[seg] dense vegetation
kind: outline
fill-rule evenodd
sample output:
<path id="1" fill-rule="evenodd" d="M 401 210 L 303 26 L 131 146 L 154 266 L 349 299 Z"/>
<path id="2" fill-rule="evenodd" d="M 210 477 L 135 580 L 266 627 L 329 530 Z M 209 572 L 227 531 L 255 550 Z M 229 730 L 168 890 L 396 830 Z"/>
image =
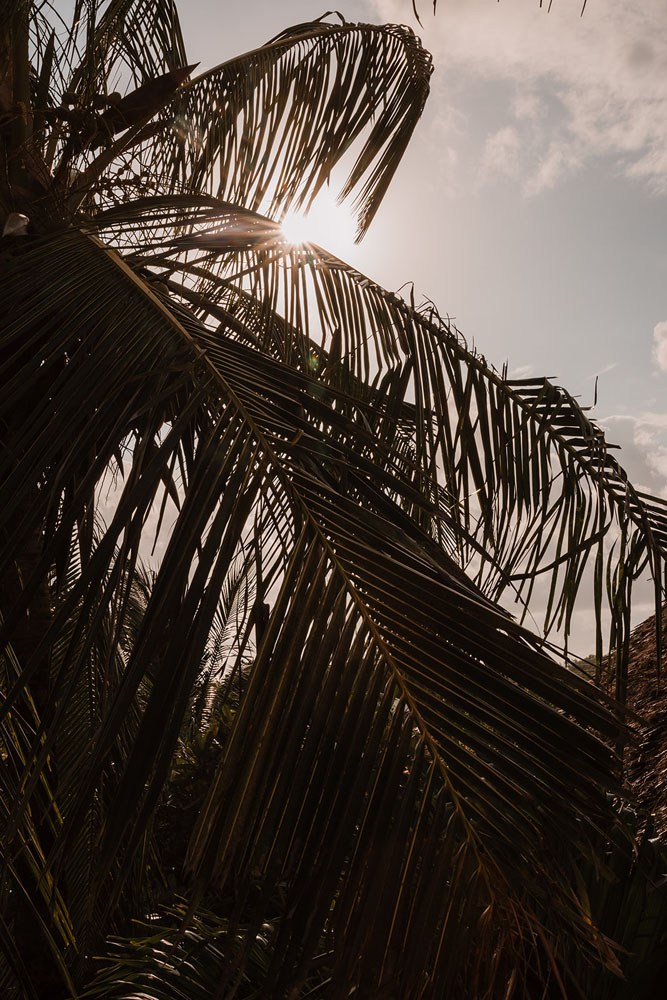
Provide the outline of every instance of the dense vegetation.
<path id="1" fill-rule="evenodd" d="M 0 6 L 0 295 L 0 370 L 1 847 L 0 988 L 7 997 L 280 998 L 652 997 L 665 969 L 664 849 L 623 798 L 623 714 L 632 581 L 648 567 L 660 602 L 667 544 L 666 504 L 635 492 L 598 429 L 566 391 L 541 378 L 512 382 L 476 354 L 437 312 L 387 292 L 319 247 L 287 244 L 278 222 L 288 207 L 307 204 L 343 160 L 362 235 L 371 222 L 427 100 L 432 61 L 407 27 L 352 24 L 334 16 L 291 28 L 258 49 L 193 78 L 172 0 L 77 2 L 69 24 L 49 4 L 4 0 Z M 544 637 L 567 634 L 572 610 L 590 600 L 597 623 L 596 684 Z M 533 617 L 530 632 L 498 604 L 510 592 Z"/>

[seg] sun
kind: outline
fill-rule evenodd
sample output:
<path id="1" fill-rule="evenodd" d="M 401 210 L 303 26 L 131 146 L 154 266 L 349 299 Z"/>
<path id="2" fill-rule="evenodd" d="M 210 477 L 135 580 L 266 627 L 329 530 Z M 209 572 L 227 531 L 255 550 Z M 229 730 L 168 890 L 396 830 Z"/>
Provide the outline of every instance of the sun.
<path id="1" fill-rule="evenodd" d="M 344 259 L 353 248 L 356 229 L 356 221 L 345 205 L 339 205 L 330 189 L 323 189 L 318 195 L 307 213 L 288 211 L 282 221 L 281 226 L 286 242 L 295 246 L 311 243 L 318 245 Z"/>
<path id="2" fill-rule="evenodd" d="M 311 242 L 315 242 L 313 235 L 311 221 L 308 215 L 290 211 L 285 216 L 281 224 L 282 233 L 286 241 L 290 244 L 296 245 Z"/>

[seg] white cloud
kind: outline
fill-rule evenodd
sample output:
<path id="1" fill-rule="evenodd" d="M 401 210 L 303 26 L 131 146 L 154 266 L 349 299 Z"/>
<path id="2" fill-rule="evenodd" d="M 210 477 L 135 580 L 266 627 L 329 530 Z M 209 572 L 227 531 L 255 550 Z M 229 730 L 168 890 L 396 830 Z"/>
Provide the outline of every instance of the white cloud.
<path id="1" fill-rule="evenodd" d="M 622 450 L 614 452 L 615 456 L 627 472 L 631 481 L 636 488 L 667 499 L 667 413 L 653 412 L 645 412 L 638 415 L 617 414 L 601 419 L 599 423 L 605 431 L 607 441 L 619 445 Z"/>
<path id="2" fill-rule="evenodd" d="M 425 0 L 419 5 L 424 26 L 424 41 L 433 53 L 445 90 L 453 84 L 461 90 L 467 80 L 503 81 L 515 86 L 516 96 L 508 101 L 506 119 L 495 132 L 514 129 L 523 152 L 523 173 L 531 193 L 554 184 L 559 177 L 598 157 L 612 155 L 626 174 L 640 178 L 656 191 L 667 191 L 667 6 L 663 0 L 646 0 L 635 6 L 624 0 L 589 0 L 583 18 L 578 0 L 556 0 L 551 9 L 521 0 L 504 0 L 499 4 L 484 0 L 451 0 L 438 4 L 436 16 L 430 17 L 430 3 Z M 408 0 L 370 0 L 379 19 L 401 23 L 409 16 Z M 500 169 L 506 169 L 507 161 L 500 158 Z"/>
<path id="3" fill-rule="evenodd" d="M 654 341 L 653 352 L 654 360 L 660 369 L 667 373 L 667 321 L 661 321 L 654 327 L 653 336 Z"/>

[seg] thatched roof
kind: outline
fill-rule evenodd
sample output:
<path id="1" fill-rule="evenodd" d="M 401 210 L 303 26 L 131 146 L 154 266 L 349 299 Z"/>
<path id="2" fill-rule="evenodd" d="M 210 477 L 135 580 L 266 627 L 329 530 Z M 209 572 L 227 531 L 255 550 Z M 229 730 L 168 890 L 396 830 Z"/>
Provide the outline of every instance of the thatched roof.
<path id="1" fill-rule="evenodd" d="M 628 673 L 628 705 L 642 718 L 642 722 L 631 724 L 638 741 L 626 751 L 627 779 L 637 795 L 640 806 L 655 814 L 655 828 L 663 836 L 667 834 L 667 602 L 662 607 L 663 664 L 659 681 L 656 660 L 656 618 L 652 616 L 633 630 L 630 642 L 630 657 Z"/>

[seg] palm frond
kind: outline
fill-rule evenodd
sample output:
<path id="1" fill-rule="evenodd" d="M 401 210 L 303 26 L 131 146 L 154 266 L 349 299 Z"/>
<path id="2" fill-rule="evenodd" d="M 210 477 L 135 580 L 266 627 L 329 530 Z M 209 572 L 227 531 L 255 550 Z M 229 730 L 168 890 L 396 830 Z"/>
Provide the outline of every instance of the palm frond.
<path id="1" fill-rule="evenodd" d="M 359 214 L 359 234 L 364 232 L 374 216 L 420 116 L 427 96 L 432 62 L 409 28 L 330 22 L 319 20 L 287 31 L 260 48 L 209 71 L 182 88 L 169 112 L 147 129 L 145 142 L 133 147 L 132 156 L 139 169 L 160 180 L 160 190 L 207 192 L 256 210 L 263 204 L 274 218 L 293 203 L 299 205 L 316 194 L 338 162 L 357 141 L 359 149 L 340 197 L 357 192 L 355 204 Z"/>
<path id="2" fill-rule="evenodd" d="M 217 992 L 227 971 L 228 965 L 243 938 L 243 928 L 234 928 L 227 919 L 209 911 L 202 911 L 184 932 L 180 929 L 187 914 L 187 906 L 182 903 L 154 915 L 151 922 L 136 922 L 131 939 L 116 939 L 114 949 L 93 983 L 82 995 L 82 1000 L 101 998 L 108 1000 L 195 1000 L 207 1000 Z M 267 969 L 266 948 L 267 928 L 262 928 L 249 950 L 247 968 L 240 978 L 239 997 L 252 996 L 265 978 Z M 160 968 L 160 978 L 156 981 L 155 970 Z"/>
<path id="3" fill-rule="evenodd" d="M 373 434 L 323 396 L 317 379 L 205 328 L 181 307 L 172 312 L 113 254 L 87 237 L 66 234 L 26 243 L 3 289 L 9 317 L 3 336 L 7 390 L 2 415 L 10 443 L 0 499 L 17 527 L 4 541 L 3 561 L 11 562 L 26 536 L 46 519 L 54 528 L 44 537 L 42 559 L 2 629 L 6 641 L 55 553 L 112 458 L 116 442 L 134 436 L 131 467 L 113 519 L 40 644 L 57 642 L 77 606 L 76 642 L 68 642 L 44 714 L 44 736 L 32 745 L 9 830 L 23 830 L 31 797 L 74 691 L 101 612 L 116 603 L 127 565 L 136 559 L 143 524 L 176 457 L 182 464 L 183 500 L 137 638 L 117 688 L 104 708 L 86 764 L 59 776 L 61 800 L 70 803 L 53 861 L 70 845 L 102 771 L 116 761 L 92 876 L 92 899 L 113 879 L 109 905 L 117 901 L 166 774 L 217 606 L 220 587 L 251 524 L 268 530 L 262 576 L 275 595 L 246 696 L 191 848 L 191 864 L 223 886 L 231 873 L 260 879 L 264 899 L 280 888 L 290 911 L 303 896 L 305 871 L 318 871 L 300 920 L 289 920 L 273 942 L 278 984 L 304 976 L 337 887 L 349 900 L 347 930 L 368 960 L 380 947 L 386 959 L 368 964 L 377 985 L 415 970 L 396 965 L 400 935 L 409 932 L 412 902 L 405 884 L 423 884 L 432 838 L 423 825 L 441 802 L 452 813 L 437 861 L 444 869 L 430 937 L 420 953 L 433 977 L 445 959 L 439 944 L 446 912 L 471 927 L 487 905 L 518 908 L 517 929 L 549 891 L 554 912 L 595 948 L 563 872 L 562 837 L 584 844 L 589 826 L 612 822 L 603 789 L 616 788 L 617 761 L 594 731 L 612 738 L 619 731 L 600 694 L 539 652 L 540 643 L 493 606 L 402 508 L 415 494 L 414 483 L 396 474 L 388 496 L 371 461 Z M 384 893 L 389 923 L 378 920 L 361 934 L 380 871 L 368 856 L 370 828 L 383 815 L 398 881 Z M 158 649 L 161 661 L 132 743 L 124 746 L 125 720 Z M 5 715 L 37 674 L 39 645 L 6 700 Z M 38 490 L 39 499 L 25 510 L 25 497 Z M 50 386 L 35 406 L 38 383 Z M 331 794 L 321 798 L 322 781 L 331 785 Z M 94 280 L 98 299 L 87 294 Z"/>
<path id="4" fill-rule="evenodd" d="M 667 502 L 635 490 L 600 429 L 567 391 L 544 378 L 509 380 L 468 347 L 459 332 L 440 317 L 430 302 L 423 310 L 388 292 L 318 247 L 289 248 L 272 224 L 223 202 L 184 196 L 148 199 L 98 215 L 95 222 L 126 251 L 144 241 L 129 259 L 147 270 L 228 336 L 238 335 L 284 359 L 294 359 L 306 367 L 315 356 L 319 381 L 367 401 L 372 411 L 363 416 L 373 428 L 376 465 L 386 459 L 409 462 L 418 496 L 431 498 L 430 512 L 419 502 L 411 514 L 437 538 L 450 533 L 461 565 L 472 571 L 485 592 L 496 600 L 510 588 L 527 609 L 536 583 L 542 580 L 544 632 L 559 628 L 567 641 L 572 613 L 583 581 L 591 587 L 596 620 L 597 661 L 602 661 L 604 608 L 610 620 L 609 646 L 616 650 L 617 692 L 623 695 L 631 582 L 648 568 L 656 584 L 656 601 L 661 600 L 667 553 Z M 162 211 L 162 222 L 170 216 L 184 235 L 177 238 L 156 227 Z M 304 316 L 309 316 L 313 334 L 304 336 Z M 276 313 L 279 304 L 288 320 Z"/>
<path id="5" fill-rule="evenodd" d="M 8 5 L 9 27 L 0 38 L 18 56 L 13 98 L 27 109 L 12 129 L 2 209 L 26 211 L 28 232 L 2 241 L 1 261 L 0 534 L 0 981 L 28 995 L 81 995 L 112 932 L 128 935 L 137 916 L 146 925 L 134 957 L 105 962 L 91 992 L 130 996 L 146 989 L 177 996 L 187 968 L 195 996 L 216 977 L 219 995 L 316 995 L 421 998 L 533 995 L 590 981 L 580 959 L 619 975 L 610 910 L 589 905 L 603 878 L 627 865 L 616 799 L 623 796 L 618 748 L 625 738 L 620 705 L 546 653 L 545 634 L 533 635 L 494 602 L 511 586 L 534 608 L 534 580 L 546 580 L 545 630 L 568 621 L 591 561 L 600 653 L 606 587 L 622 696 L 631 581 L 646 564 L 661 595 L 667 505 L 633 490 L 597 428 L 568 393 L 544 380 L 510 383 L 435 313 L 383 290 L 320 248 L 286 244 L 277 221 L 288 204 L 309 202 L 345 155 L 354 159 L 342 196 L 355 192 L 362 231 L 375 213 L 429 92 L 430 58 L 407 28 L 310 21 L 182 86 L 188 68 L 172 1 L 77 3 L 65 38 L 46 7 L 31 5 L 34 66 L 28 60 L 27 6 Z M 205 757 L 175 851 L 160 844 L 183 761 Z M 231 649 L 221 654 L 234 602 L 241 604 Z M 207 717 L 209 707 L 225 720 L 221 735 Z M 227 670 L 210 703 L 212 672 Z M 148 579 L 140 567 L 159 548 Z M 155 935 L 150 913 L 165 914 Z"/>
<path id="6" fill-rule="evenodd" d="M 185 65 L 187 61 L 177 9 L 174 0 L 158 0 L 154 3 L 147 4 L 141 0 L 111 0 L 107 3 L 86 4 L 85 10 L 79 9 L 79 32 L 85 35 L 84 49 L 78 65 L 71 59 L 72 71 L 66 89 L 84 99 L 86 95 L 98 95 L 141 86 L 168 72 L 176 70 Z M 70 32 L 67 37 L 70 45 L 76 38 L 76 33 Z"/>

